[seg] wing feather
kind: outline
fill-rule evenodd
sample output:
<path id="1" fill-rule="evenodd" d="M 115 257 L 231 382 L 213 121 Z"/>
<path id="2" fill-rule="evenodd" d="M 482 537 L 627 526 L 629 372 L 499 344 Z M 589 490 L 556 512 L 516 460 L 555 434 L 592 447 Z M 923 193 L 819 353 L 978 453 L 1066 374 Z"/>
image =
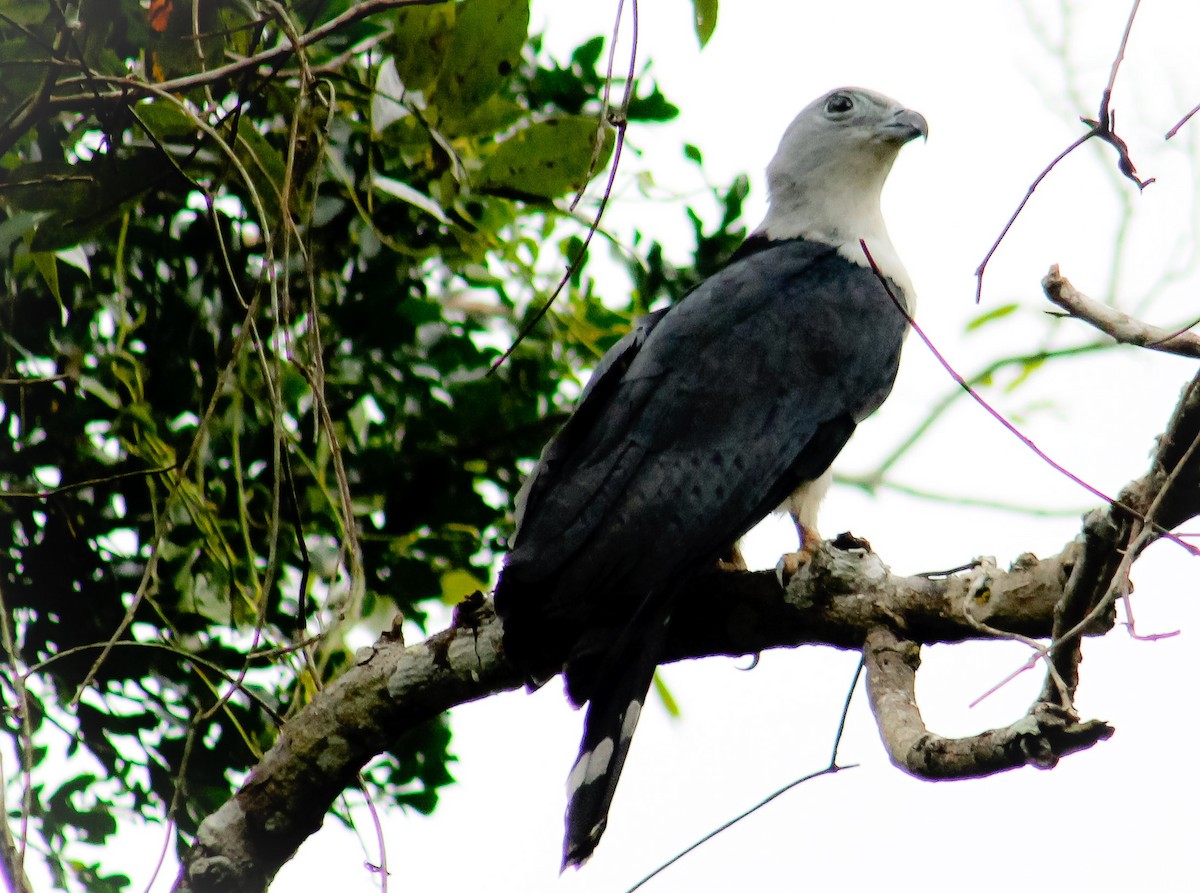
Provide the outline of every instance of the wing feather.
<path id="1" fill-rule="evenodd" d="M 578 604 L 624 597 L 622 589 L 650 589 L 725 548 L 799 484 L 822 474 L 857 422 L 880 404 L 894 378 L 905 323 L 872 273 L 839 257 L 831 246 L 791 239 L 756 252 L 722 270 L 676 306 L 620 343 L 591 385 L 580 408 L 543 454 L 530 485 L 501 585 L 562 578 L 556 588 L 578 614 Z M 832 449 L 819 430 L 831 424 L 839 432 Z M 621 613 L 627 620 L 633 610 L 628 602 Z"/>
<path id="2" fill-rule="evenodd" d="M 534 673 L 563 663 L 568 695 L 575 704 L 590 702 L 578 761 L 569 781 L 564 867 L 586 860 L 601 835 L 636 721 L 663 647 L 675 595 L 692 574 L 704 568 L 798 486 L 823 474 L 861 420 L 886 398 L 896 373 L 906 322 L 873 273 L 841 257 L 834 247 L 801 240 L 755 245 L 669 310 L 642 324 L 606 356 L 572 418 L 546 448 L 520 498 L 519 527 L 496 590 L 496 606 L 505 623 L 505 648 Z"/>

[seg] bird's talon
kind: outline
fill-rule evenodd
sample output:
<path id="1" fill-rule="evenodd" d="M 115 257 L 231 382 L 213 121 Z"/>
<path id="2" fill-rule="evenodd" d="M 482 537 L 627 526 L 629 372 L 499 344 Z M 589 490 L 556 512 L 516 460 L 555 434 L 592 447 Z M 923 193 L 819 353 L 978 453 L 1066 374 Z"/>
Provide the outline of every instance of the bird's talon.
<path id="1" fill-rule="evenodd" d="M 776 576 L 782 586 L 786 586 L 795 575 L 806 565 L 810 562 L 816 550 L 806 547 L 796 552 L 786 553 L 780 557 L 776 567 Z"/>
<path id="2" fill-rule="evenodd" d="M 718 558 L 717 565 L 718 571 L 725 572 L 743 572 L 748 570 L 748 566 L 745 561 L 739 547 L 736 543 L 724 554 Z"/>

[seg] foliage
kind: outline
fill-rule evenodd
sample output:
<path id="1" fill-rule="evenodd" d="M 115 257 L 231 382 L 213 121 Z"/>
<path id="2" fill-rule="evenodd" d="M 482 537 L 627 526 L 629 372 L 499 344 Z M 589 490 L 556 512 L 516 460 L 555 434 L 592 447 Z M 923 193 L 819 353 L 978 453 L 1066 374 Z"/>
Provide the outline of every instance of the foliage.
<path id="1" fill-rule="evenodd" d="M 671 268 L 654 242 L 636 247 L 634 296 L 601 302 L 585 269 L 494 375 L 489 370 L 582 247 L 582 226 L 559 202 L 604 170 L 613 144 L 612 127 L 601 126 L 601 38 L 583 43 L 565 64 L 544 57 L 524 0 L 428 5 L 311 0 L 253 8 L 236 0 L 216 3 L 7 0 L 0 2 L 0 268 L 0 617 L 4 617 L 6 728 L 34 784 L 9 777 L 60 884 L 117 890 L 127 882 L 71 855 L 80 843 L 101 844 L 114 833 L 113 811 L 175 821 L 183 844 L 273 741 L 280 724 L 353 659 L 352 630 L 387 626 L 398 612 L 422 625 L 432 605 L 485 585 L 521 471 L 557 422 L 563 386 L 657 298 L 675 299 L 736 247 L 745 181 L 719 195 L 724 217 L 710 234 L 695 213 L 696 272 Z M 441 722 L 404 741 L 364 775 L 369 793 L 428 813 L 449 775 L 449 729 Z M 652 86 L 633 95 L 624 118 L 649 122 L 670 119 L 676 109 Z M 40 779 L 39 767 L 68 757 L 84 768 L 55 790 Z"/>

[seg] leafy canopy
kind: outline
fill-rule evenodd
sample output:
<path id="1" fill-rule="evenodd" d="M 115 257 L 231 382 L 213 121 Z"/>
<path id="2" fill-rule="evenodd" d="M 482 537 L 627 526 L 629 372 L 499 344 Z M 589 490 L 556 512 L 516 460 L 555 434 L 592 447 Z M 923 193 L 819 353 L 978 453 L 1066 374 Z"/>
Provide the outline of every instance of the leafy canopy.
<path id="1" fill-rule="evenodd" d="M 488 372 L 579 253 L 594 198 L 567 212 L 569 197 L 607 168 L 617 123 L 668 120 L 676 111 L 653 85 L 634 93 L 624 110 L 604 109 L 603 39 L 586 41 L 564 63 L 548 58 L 529 26 L 528 0 L 428 4 L 295 0 L 290 5 L 176 0 L 0 0 L 0 583 L 5 699 L 4 727 L 33 784 L 11 774 L 9 804 L 27 804 L 33 837 L 61 884 L 116 891 L 128 883 L 76 851 L 114 835 L 117 814 L 173 819 L 183 844 L 275 739 L 280 724 L 353 659 L 353 630 L 386 627 L 398 613 L 422 625 L 432 605 L 485 587 L 520 474 L 562 417 L 564 389 L 656 299 L 675 299 L 726 258 L 739 240 L 744 179 L 718 196 L 724 214 L 711 234 L 693 212 L 696 270 L 671 267 L 658 244 L 641 240 L 618 254 L 635 287 L 604 302 L 582 266 L 555 306 L 493 375 Z M 364 774 L 369 794 L 428 813 L 450 777 L 450 728 L 441 720 L 404 740 Z"/>

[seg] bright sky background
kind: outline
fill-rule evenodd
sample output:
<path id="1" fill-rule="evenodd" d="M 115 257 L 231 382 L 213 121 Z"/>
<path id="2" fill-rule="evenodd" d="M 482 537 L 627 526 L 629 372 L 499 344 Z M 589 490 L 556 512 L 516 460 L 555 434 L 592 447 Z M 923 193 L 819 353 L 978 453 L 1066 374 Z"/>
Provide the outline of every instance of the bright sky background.
<path id="1" fill-rule="evenodd" d="M 1112 104 L 1141 175 L 1159 178 L 1144 194 L 1114 177 L 1111 150 L 1089 145 L 1049 177 L 989 267 L 981 309 L 973 305 L 975 267 L 1038 171 L 1081 132 L 1075 116 L 1095 111 L 1130 8 L 1129 0 L 1092 0 L 1070 4 L 1030 3 L 1046 41 L 1066 45 L 1076 80 L 1068 84 L 1062 59 L 1037 38 L 1021 4 L 1009 0 L 803 3 L 744 0 L 723 4 L 714 41 L 699 52 L 685 0 L 643 3 L 639 52 L 682 115 L 670 125 L 632 131 L 627 171 L 651 170 L 661 186 L 692 192 L 697 176 L 677 151 L 683 140 L 703 147 L 708 177 L 720 184 L 742 171 L 752 174 L 751 222 L 764 208 L 763 171 L 787 122 L 813 97 L 847 83 L 879 90 L 925 114 L 930 140 L 904 148 L 884 200 L 892 237 L 919 291 L 918 321 L 961 373 L 973 372 L 988 358 L 1038 348 L 1046 335 L 1040 279 L 1053 262 L 1084 292 L 1105 297 L 1122 203 L 1132 207 L 1118 305 L 1165 326 L 1200 316 L 1196 274 L 1185 267 L 1196 251 L 1199 118 L 1168 144 L 1162 134 L 1200 99 L 1200 5 L 1191 0 L 1147 0 L 1138 16 Z M 860 767 L 795 789 L 654 879 L 644 891 L 851 889 L 1008 891 L 1014 887 L 1193 890 L 1200 875 L 1200 763 L 1194 754 L 1200 727 L 1193 705 L 1200 563 L 1163 542 L 1135 567 L 1137 618 L 1142 632 L 1183 631 L 1159 643 L 1134 642 L 1121 631 L 1086 645 L 1078 708 L 1117 727 L 1115 737 L 1047 772 L 1026 769 L 979 781 L 935 784 L 914 781 L 889 765 L 861 690 L 855 696 L 841 758 Z M 383 817 L 391 891 L 488 889 L 500 893 L 619 893 L 693 841 L 789 781 L 825 766 L 856 656 L 825 648 L 767 653 L 751 673 L 745 660 L 715 659 L 668 667 L 663 673 L 683 712 L 675 721 L 654 701 L 647 704 L 598 854 L 580 871 L 558 877 L 565 778 L 576 755 L 582 715 L 569 709 L 556 681 L 535 694 L 506 694 L 454 711 L 455 777 L 433 818 L 396 814 Z M 990 389 L 986 395 L 1050 455 L 1110 494 L 1145 470 L 1150 448 L 1196 363 L 1123 347 L 1099 358 L 1058 363 L 1012 394 Z M 884 494 L 875 500 L 842 486 L 826 499 L 821 530 L 865 535 L 895 571 L 909 573 L 953 567 L 986 553 L 1006 564 L 1023 551 L 1054 554 L 1079 531 L 1077 517 L 1034 518 Z M 928 490 L 1061 509 L 1086 509 L 1095 500 L 1052 470 L 972 404 L 964 400 L 895 471 L 898 481 Z M 919 695 L 928 724 L 943 735 L 968 734 L 1018 719 L 1040 687 L 1041 671 L 1029 673 L 974 709 L 967 704 L 1024 662 L 1027 651 L 1011 643 L 925 649 Z M 926 407 L 954 387 L 917 339 L 909 338 L 897 387 L 886 407 L 864 425 L 835 468 L 862 472 L 900 440 Z M 374 891 L 380 887 L 363 862 L 379 860 L 368 815 L 359 822 L 368 850 L 332 819 L 279 874 L 274 890 Z M 560 3 L 534 5 L 553 48 L 611 29 L 612 4 Z M 686 238 L 681 209 L 646 204 L 631 188 L 622 192 L 605 223 L 620 232 L 635 224 L 667 244 Z M 163 830 L 130 828 L 106 864 L 122 861 L 137 890 L 147 883 Z M 766 567 L 794 544 L 788 523 L 770 524 L 756 536 L 751 562 Z M 980 333 L 963 334 L 967 320 L 1012 301 L 1020 311 Z M 1053 344 L 1091 340 L 1081 324 L 1067 322 Z M 168 867 L 152 889 L 166 890 L 175 873 Z"/>

